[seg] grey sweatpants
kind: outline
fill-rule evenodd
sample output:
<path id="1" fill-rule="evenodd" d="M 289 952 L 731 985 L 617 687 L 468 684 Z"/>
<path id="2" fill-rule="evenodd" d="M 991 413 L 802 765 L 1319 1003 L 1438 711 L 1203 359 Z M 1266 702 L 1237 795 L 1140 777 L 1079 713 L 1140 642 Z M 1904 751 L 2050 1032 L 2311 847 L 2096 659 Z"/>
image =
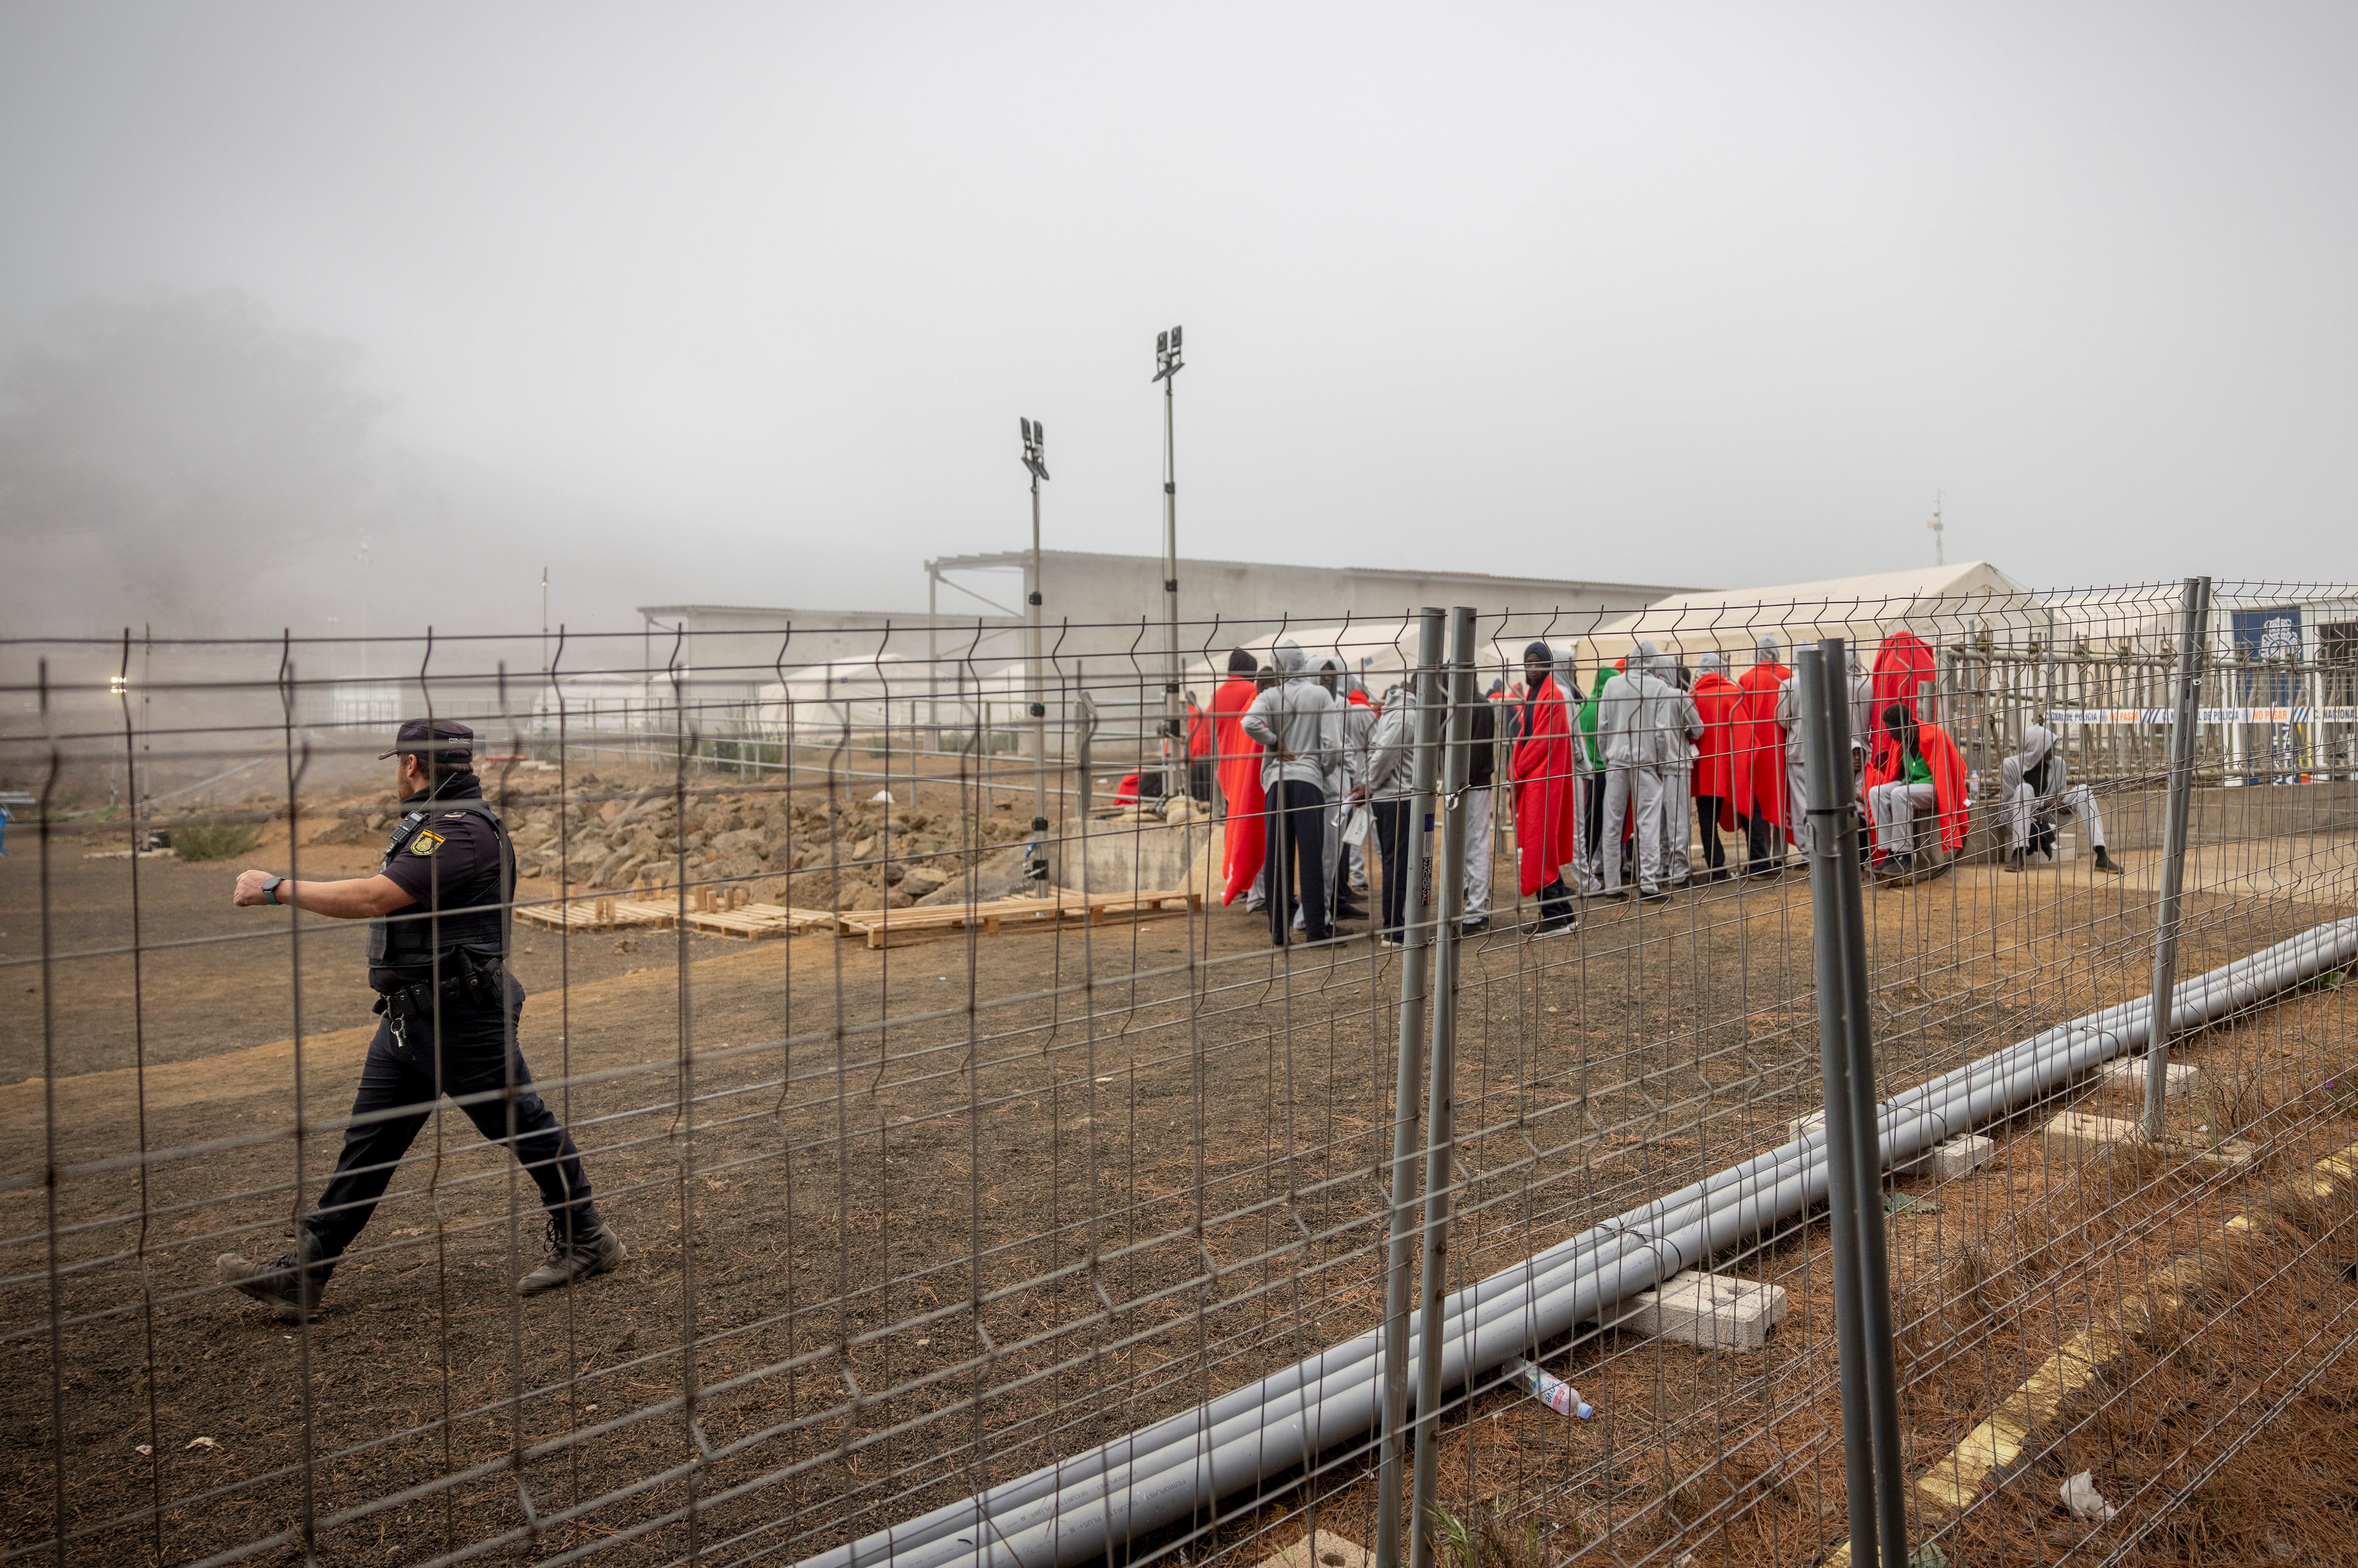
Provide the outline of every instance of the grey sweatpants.
<path id="1" fill-rule="evenodd" d="M 1466 871 L 1463 917 L 1469 920 L 1487 917 L 1490 911 L 1494 846 L 1491 839 L 1493 791 L 1490 787 L 1468 788 L 1460 795 L 1460 808 L 1466 816 Z"/>
<path id="2" fill-rule="evenodd" d="M 1893 781 L 1874 785 L 1868 792 L 1869 813 L 1877 829 L 1877 843 L 1888 853 L 1910 853 L 1916 849 L 1914 822 L 1919 813 L 1934 809 L 1938 804 L 1935 785 L 1930 782 L 1913 783 Z"/>
<path id="3" fill-rule="evenodd" d="M 1635 801 L 1634 839 L 1638 860 L 1636 880 L 1640 892 L 1650 893 L 1659 890 L 1662 878 L 1661 844 L 1664 783 L 1660 770 L 1641 767 L 1611 767 L 1606 771 L 1602 837 L 1604 889 L 1607 893 L 1621 890 L 1623 871 L 1620 829 Z"/>
<path id="4" fill-rule="evenodd" d="M 1684 884 L 1691 876 L 1690 841 L 1693 809 L 1692 768 L 1674 767 L 1662 770 L 1662 838 L 1664 875 L 1670 884 Z"/>
<path id="5" fill-rule="evenodd" d="M 2092 790 L 2085 784 L 2071 784 L 2053 797 L 2055 812 L 2078 816 L 2087 824 L 2093 848 L 2104 848 L 2105 841 L 2101 815 Z M 2030 830 L 2041 798 L 2029 784 L 2017 785 L 2013 799 L 2008 803 L 2013 849 L 2019 852 L 2028 847 Z"/>

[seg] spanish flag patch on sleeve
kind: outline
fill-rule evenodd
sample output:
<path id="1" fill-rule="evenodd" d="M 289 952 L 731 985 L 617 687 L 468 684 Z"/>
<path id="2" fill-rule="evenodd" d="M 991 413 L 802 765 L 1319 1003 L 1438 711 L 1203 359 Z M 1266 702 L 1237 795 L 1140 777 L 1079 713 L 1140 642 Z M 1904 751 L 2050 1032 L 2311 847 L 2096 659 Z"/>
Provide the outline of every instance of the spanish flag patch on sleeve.
<path id="1" fill-rule="evenodd" d="M 420 830 L 412 840 L 409 846 L 409 853 L 423 857 L 431 857 L 445 842 L 445 838 L 429 830 Z"/>

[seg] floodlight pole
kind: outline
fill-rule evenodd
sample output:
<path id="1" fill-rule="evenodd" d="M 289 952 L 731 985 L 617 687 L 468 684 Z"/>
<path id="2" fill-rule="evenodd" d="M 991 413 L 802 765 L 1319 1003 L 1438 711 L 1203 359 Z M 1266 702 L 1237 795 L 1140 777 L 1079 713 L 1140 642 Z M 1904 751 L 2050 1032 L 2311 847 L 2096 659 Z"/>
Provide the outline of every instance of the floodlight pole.
<path id="1" fill-rule="evenodd" d="M 1049 824 L 1046 813 L 1045 683 L 1040 503 L 1041 484 L 1048 476 L 1044 464 L 1044 422 L 1023 419 L 1021 423 L 1023 444 L 1023 461 L 1030 474 L 1032 528 L 1030 568 L 1026 597 L 1030 675 L 1029 709 L 1032 719 L 1035 769 L 1032 851 L 1025 867 L 1027 880 L 1044 883 L 1049 874 L 1045 846 Z"/>
<path id="2" fill-rule="evenodd" d="M 1165 387 L 1165 511 L 1163 589 L 1166 633 L 1163 730 L 1162 751 L 1164 797 L 1174 793 L 1174 768 L 1184 770 L 1178 637 L 1178 577 L 1176 536 L 1174 395 L 1175 375 L 1183 367 L 1180 326 L 1158 335 L 1156 380 Z"/>

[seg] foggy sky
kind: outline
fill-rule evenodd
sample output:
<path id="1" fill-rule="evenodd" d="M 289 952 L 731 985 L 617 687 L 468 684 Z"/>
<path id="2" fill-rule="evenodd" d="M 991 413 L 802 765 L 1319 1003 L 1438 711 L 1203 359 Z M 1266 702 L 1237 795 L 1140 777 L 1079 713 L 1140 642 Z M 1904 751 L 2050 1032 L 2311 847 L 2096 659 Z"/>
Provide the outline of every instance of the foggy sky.
<path id="1" fill-rule="evenodd" d="M 2351 437 L 2358 406 L 2357 13 L 2345 6 L 632 7 L 12 5 L 0 13 L 0 349 L 74 299 L 235 287 L 293 325 L 358 343 L 391 440 L 483 483 L 471 517 L 519 533 L 488 554 L 521 627 L 539 613 L 534 555 L 553 552 L 558 616 L 613 625 L 648 600 L 920 607 L 925 555 L 1019 547 L 1028 526 L 1016 416 L 1048 425 L 1050 546 L 1159 549 L 1161 400 L 1149 382 L 1156 330 L 1185 324 L 1178 416 L 1183 552 L 1232 558 L 1425 565 L 1724 587 L 1930 564 L 1930 505 L 1944 492 L 1950 560 L 1984 557 L 2034 586 L 2214 576 L 2358 579 Z M 419 584 L 396 609 L 427 613 L 457 589 Z"/>

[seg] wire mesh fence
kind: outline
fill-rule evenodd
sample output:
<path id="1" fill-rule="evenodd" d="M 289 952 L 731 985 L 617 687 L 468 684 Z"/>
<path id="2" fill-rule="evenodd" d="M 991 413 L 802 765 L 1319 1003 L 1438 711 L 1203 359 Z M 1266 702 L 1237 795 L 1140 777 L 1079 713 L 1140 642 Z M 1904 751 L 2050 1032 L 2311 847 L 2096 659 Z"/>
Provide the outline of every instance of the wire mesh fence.
<path id="1" fill-rule="evenodd" d="M 9 643 L 0 770 L 14 817 L 0 871 L 8 1536 L 8 1561 L 676 1562 L 939 1565 L 1217 1559 L 1535 1568 L 1565 1561 L 1820 1563 L 1846 1539 L 1810 882 L 1801 871 L 1795 646 L 1846 638 L 1878 1103 L 1909 1541 L 1949 1560 L 2143 1560 L 2246 1528 L 2206 1502 L 2221 1469 L 2326 1377 L 2353 1337 L 2358 1056 L 2342 978 L 2358 959 L 2358 589 L 2219 584 L 2203 633 L 2164 1135 L 2136 1139 L 2162 871 L 2179 588 L 1723 607 L 1702 612 L 1472 611 L 1450 645 L 1437 619 L 1183 626 L 1056 627 L 1011 662 L 929 627 L 940 656 L 797 663 L 789 626 L 766 663 L 629 637 Z M 285 899 L 371 880 L 407 817 L 384 752 L 398 720 L 457 719 L 515 857 L 502 965 L 527 1000 L 472 1046 L 442 1013 L 442 1098 L 354 1102 L 390 1049 L 359 919 L 230 900 L 248 866 L 291 878 Z M 531 1136 L 533 1102 L 568 1130 L 622 1263 L 528 1298 L 513 1287 L 544 1259 L 557 1157 Z M 325 1289 L 278 1312 L 224 1282 L 221 1254 L 260 1264 L 330 1235 Z M 460 905 L 387 911 L 426 930 L 441 986 Z M 374 1208 L 322 1201 L 341 1162 L 384 1180 Z"/>

